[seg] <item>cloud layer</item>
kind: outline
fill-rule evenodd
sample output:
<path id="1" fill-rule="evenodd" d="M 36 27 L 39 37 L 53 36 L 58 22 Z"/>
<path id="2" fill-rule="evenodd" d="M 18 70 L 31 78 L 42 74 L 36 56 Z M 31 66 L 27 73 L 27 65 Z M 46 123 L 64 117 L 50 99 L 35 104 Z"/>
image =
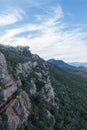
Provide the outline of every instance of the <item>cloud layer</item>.
<path id="1" fill-rule="evenodd" d="M 87 37 L 87 33 L 84 28 L 86 27 L 82 25 L 69 25 L 68 23 L 64 22 L 65 14 L 61 6 L 59 5 L 55 5 L 57 6 L 47 8 L 46 10 L 40 6 L 41 10 L 42 12 L 43 10 L 43 14 L 37 13 L 34 14 L 34 22 L 26 21 L 28 22 L 23 22 L 25 19 L 25 13 L 27 18 L 31 14 L 26 14 L 26 11 L 24 11 L 21 9 L 15 9 L 12 13 L 9 11 L 3 12 L 5 13 L 0 14 L 0 26 L 5 26 L 17 23 L 21 21 L 20 26 L 19 24 L 10 28 L 5 28 L 4 31 L 0 37 L 0 42 L 4 44 L 9 45 L 9 44 L 14 46 L 21 45 L 29 45 L 33 53 L 37 53 L 38 54 L 42 57 L 46 59 L 54 58 L 57 59 L 62 59 L 69 62 L 76 61 L 87 61 L 86 57 L 87 53 L 87 48 L 86 44 L 87 40 L 86 35 Z M 34 3 L 34 7 L 39 5 Z M 33 7 L 33 2 L 32 5 Z"/>

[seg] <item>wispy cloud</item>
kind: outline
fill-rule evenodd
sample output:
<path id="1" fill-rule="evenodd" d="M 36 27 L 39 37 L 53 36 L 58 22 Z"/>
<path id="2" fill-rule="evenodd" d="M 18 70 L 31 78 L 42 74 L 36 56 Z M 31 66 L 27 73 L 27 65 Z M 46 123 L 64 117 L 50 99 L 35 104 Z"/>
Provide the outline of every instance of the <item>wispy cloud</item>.
<path id="1" fill-rule="evenodd" d="M 26 25 L 22 26 L 24 27 L 16 28 L 8 30 L 5 31 L 4 36 L 3 34 L 0 38 L 0 42 L 4 44 L 13 44 L 14 46 L 13 42 L 12 43 L 10 42 L 11 43 L 7 42 L 12 40 L 11 39 L 13 39 L 12 41 L 15 41 L 13 40 L 16 39 L 18 39 L 17 36 L 18 35 L 20 34 L 21 35 L 22 34 L 20 33 L 29 32 L 34 31 L 32 32 L 41 30 L 42 26 L 38 25 L 40 26 L 32 24 L 28 24 Z M 21 36 L 19 38 L 20 40 L 21 38 Z M 21 41 L 20 43 L 22 43 Z M 29 37 L 29 36 L 28 35 L 28 37 Z M 17 41 L 18 40 L 16 40 L 16 41 Z M 16 43 L 15 42 L 15 44 L 16 44 Z"/>
<path id="2" fill-rule="evenodd" d="M 4 11 L 6 12 L 0 13 L 0 26 L 3 26 L 13 24 L 23 19 L 23 17 L 24 11 L 20 9 L 16 10 L 18 9 L 12 9 L 8 10 Z"/>
<path id="3" fill-rule="evenodd" d="M 86 61 L 87 49 L 86 44 L 87 40 L 86 35 L 87 37 L 87 33 L 84 29 L 85 26 L 76 25 L 72 27 L 69 27 L 73 25 L 69 25 L 67 24 L 63 21 L 64 19 L 64 13 L 62 8 L 58 5 L 53 8 L 48 8 L 43 15 L 35 14 L 36 22 L 37 23 L 28 23 L 19 27 L 14 29 L 6 30 L 4 35 L 1 37 L 0 38 L 0 42 L 5 43 L 3 44 L 8 44 L 16 46 L 17 45 L 29 45 L 33 53 L 37 53 L 38 54 L 42 57 L 46 59 L 52 58 L 61 59 L 68 61 Z M 22 19 L 21 15 L 19 15 L 16 17 L 16 21 L 20 20 Z M 20 33 L 27 32 L 27 36 L 22 36 L 21 35 L 22 34 Z M 19 34 L 20 36 L 18 36 Z"/>

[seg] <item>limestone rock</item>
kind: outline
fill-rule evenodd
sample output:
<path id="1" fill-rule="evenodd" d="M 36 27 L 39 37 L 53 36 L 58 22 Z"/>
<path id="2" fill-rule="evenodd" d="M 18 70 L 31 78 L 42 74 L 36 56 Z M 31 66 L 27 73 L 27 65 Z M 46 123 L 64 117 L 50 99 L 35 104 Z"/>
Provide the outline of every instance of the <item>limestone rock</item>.
<path id="1" fill-rule="evenodd" d="M 7 66 L 6 60 L 4 55 L 0 52 L 0 105 L 2 105 L 3 105 L 3 109 L 2 107 L 3 114 L 2 112 L 2 117 L 0 117 L 1 121 L 5 120 L 5 121 L 9 127 L 8 128 L 10 130 L 16 130 L 18 126 L 24 124 L 22 123 L 26 122 L 30 114 L 31 107 L 31 103 L 29 97 L 29 95 L 21 89 L 20 91 L 20 89 L 22 84 L 20 79 L 19 76 L 17 81 L 15 81 L 12 76 L 13 75 L 10 75 L 8 71 Z M 21 73 L 23 72 L 23 74 L 29 73 L 31 69 L 31 62 L 27 62 L 27 63 L 22 64 L 24 65 L 19 64 L 19 68 L 18 72 Z M 3 127 L 4 129 L 4 124 L 3 123 Z M 7 128 L 5 128 L 5 130 L 7 130 Z M 5 118 L 4 116 L 5 114 Z M 3 120 L 2 118 L 3 116 Z M 3 104 L 6 104 L 4 105 Z"/>
<path id="2" fill-rule="evenodd" d="M 34 69 L 38 64 L 37 61 L 34 61 L 33 64 Z"/>
<path id="3" fill-rule="evenodd" d="M 27 77 L 28 73 L 29 75 L 32 70 L 32 63 L 29 61 L 23 64 L 19 63 L 17 66 L 16 71 L 17 71 L 17 75 L 21 74 L 25 77 Z"/>
<path id="4" fill-rule="evenodd" d="M 33 80 L 31 80 L 32 87 L 30 89 L 30 96 L 35 95 L 36 91 L 36 86 Z"/>
<path id="5" fill-rule="evenodd" d="M 30 99 L 29 98 L 27 94 L 22 90 L 18 96 L 16 98 L 9 106 L 6 110 L 6 114 L 8 118 L 8 122 L 10 130 L 17 130 L 15 129 L 19 126 L 17 125 L 20 125 L 27 121 L 28 118 L 30 113 L 31 107 Z"/>
<path id="6" fill-rule="evenodd" d="M 48 79 L 47 83 L 45 85 L 42 89 L 42 92 L 43 96 L 47 102 L 52 102 L 50 103 L 54 104 L 54 90 L 49 79 Z"/>
<path id="7" fill-rule="evenodd" d="M 7 69 L 7 65 L 6 60 L 4 55 L 0 52 L 0 85 L 1 89 L 0 94 L 0 100 L 6 100 L 17 90 L 17 86 L 15 82 L 9 74 Z"/>

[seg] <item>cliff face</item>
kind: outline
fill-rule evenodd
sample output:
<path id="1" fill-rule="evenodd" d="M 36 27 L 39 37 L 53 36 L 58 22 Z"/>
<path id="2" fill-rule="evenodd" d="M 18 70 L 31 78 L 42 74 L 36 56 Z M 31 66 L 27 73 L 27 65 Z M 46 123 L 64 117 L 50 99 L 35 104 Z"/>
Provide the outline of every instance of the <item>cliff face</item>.
<path id="1" fill-rule="evenodd" d="M 14 62 L 14 58 L 13 61 L 10 62 L 11 58 L 9 55 L 9 58 L 6 58 L 6 55 L 0 51 L 0 111 L 1 117 L 0 115 L 0 120 L 2 123 L 4 130 L 5 128 L 5 126 L 3 122 L 6 122 L 7 125 L 6 130 L 7 128 L 10 130 L 15 130 L 20 126 L 26 122 L 27 122 L 28 119 L 31 111 L 31 98 L 39 91 L 41 92 L 45 100 L 48 102 L 54 103 L 54 92 L 50 81 L 48 72 L 47 63 L 41 59 L 36 55 L 32 55 L 32 53 L 29 60 L 28 58 L 25 62 L 21 62 L 20 57 L 18 62 L 15 64 L 14 63 L 15 69 L 11 66 L 11 62 Z M 17 51 L 17 53 L 22 53 L 25 51 L 30 53 L 29 50 L 26 50 L 22 48 L 22 51 L 15 48 L 15 51 Z M 2 51 L 4 47 L 2 47 Z M 25 54 L 24 54 L 25 56 L 27 55 Z M 42 66 L 42 70 L 41 68 Z M 10 68 L 12 69 L 9 69 Z M 11 73 L 12 72 L 14 73 Z"/>
<path id="2" fill-rule="evenodd" d="M 7 67 L 6 59 L 5 58 L 4 53 L 3 55 L 0 51 L 0 109 L 1 119 L 2 123 L 4 122 L 8 122 L 7 125 L 8 123 L 8 128 L 12 130 L 12 129 L 14 130 L 19 126 L 17 125 L 23 124 L 26 120 L 27 122 L 28 117 L 30 113 L 31 107 L 30 98 L 29 100 L 29 95 L 20 88 L 18 87 L 21 87 L 21 81 L 19 80 L 16 81 L 9 73 Z M 5 119 L 3 115 L 5 115 L 7 119 Z"/>
<path id="3" fill-rule="evenodd" d="M 0 98 L 3 102 L 3 100 L 7 100 L 17 89 L 17 84 L 16 83 L 12 78 L 8 72 L 7 67 L 7 65 L 5 57 L 1 52 L 0 55 L 0 88 L 1 86 L 0 90 L 1 88 L 0 94 Z"/>

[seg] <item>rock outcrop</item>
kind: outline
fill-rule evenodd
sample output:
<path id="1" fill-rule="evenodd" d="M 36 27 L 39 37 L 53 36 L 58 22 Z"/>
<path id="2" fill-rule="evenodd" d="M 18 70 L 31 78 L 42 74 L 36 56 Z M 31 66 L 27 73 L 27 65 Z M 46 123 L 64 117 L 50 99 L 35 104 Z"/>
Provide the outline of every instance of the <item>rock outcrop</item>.
<path id="1" fill-rule="evenodd" d="M 0 114 L 2 114 L 1 119 L 0 119 L 3 125 L 4 125 L 4 122 L 7 122 L 8 126 L 6 129 L 8 128 L 10 130 L 16 130 L 18 126 L 22 124 L 27 121 L 28 118 L 30 113 L 31 107 L 31 103 L 29 97 L 29 95 L 21 89 L 20 90 L 18 86 L 21 86 L 22 85 L 20 79 L 16 81 L 15 81 L 9 73 L 7 67 L 7 65 L 6 60 L 4 55 L 0 52 Z M 3 115 L 6 115 L 6 118 L 3 117 Z M 27 65 L 26 66 L 24 65 L 25 69 Z"/>
<path id="2" fill-rule="evenodd" d="M 1 88 L 0 93 L 0 99 L 1 101 L 5 101 L 10 97 L 11 97 L 12 94 L 17 90 L 17 86 L 15 82 L 12 78 L 8 72 L 7 67 L 7 65 L 5 57 L 1 52 L 0 55 L 0 90 Z"/>
<path id="3" fill-rule="evenodd" d="M 22 74 L 25 78 L 32 70 L 32 65 L 31 61 L 29 61 L 23 64 L 19 63 L 17 66 L 16 71 L 17 69 L 17 75 Z"/>
<path id="4" fill-rule="evenodd" d="M 5 113 L 6 113 L 8 121 L 9 127 L 10 130 L 14 130 L 18 128 L 17 127 L 27 121 L 28 118 L 30 113 L 31 108 L 31 104 L 29 98 L 29 97 L 22 89 L 20 93 L 12 102 L 12 103 L 9 104 L 8 108 L 7 108 Z"/>
<path id="5" fill-rule="evenodd" d="M 42 91 L 43 97 L 44 97 L 46 101 L 51 102 L 54 106 L 54 101 L 55 103 L 54 98 L 54 90 L 51 84 L 51 82 L 48 76 L 47 82 L 42 89 Z"/>

